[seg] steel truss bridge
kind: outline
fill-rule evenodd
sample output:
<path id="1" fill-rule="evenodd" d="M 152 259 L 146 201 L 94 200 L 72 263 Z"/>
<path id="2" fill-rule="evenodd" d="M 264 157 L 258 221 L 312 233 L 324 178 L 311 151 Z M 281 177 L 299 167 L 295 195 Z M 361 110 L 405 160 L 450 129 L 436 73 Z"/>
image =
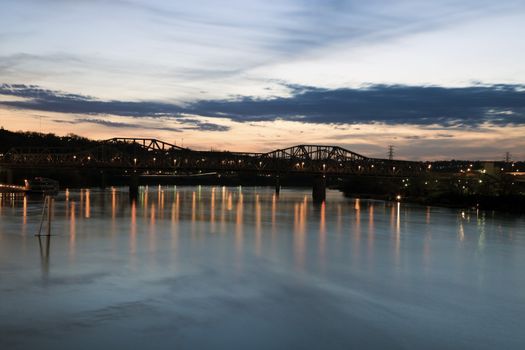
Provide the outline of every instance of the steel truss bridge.
<path id="1" fill-rule="evenodd" d="M 353 175 L 391 176 L 395 177 L 418 176 L 428 171 L 428 164 L 421 162 L 392 160 L 367 157 L 337 146 L 315 145 L 299 145 L 264 153 L 251 153 L 220 151 L 198 151 L 181 147 L 155 139 L 147 138 L 113 138 L 102 142 L 96 147 L 83 149 L 61 148 L 13 148 L 0 157 L 0 167 L 11 169 L 29 168 L 40 169 L 92 169 L 112 171 L 122 171 L 122 173 L 138 173 L 142 175 L 155 174 L 191 174 L 212 172 L 223 173 L 250 173 L 260 175 L 290 175 L 299 174 L 343 177 Z"/>

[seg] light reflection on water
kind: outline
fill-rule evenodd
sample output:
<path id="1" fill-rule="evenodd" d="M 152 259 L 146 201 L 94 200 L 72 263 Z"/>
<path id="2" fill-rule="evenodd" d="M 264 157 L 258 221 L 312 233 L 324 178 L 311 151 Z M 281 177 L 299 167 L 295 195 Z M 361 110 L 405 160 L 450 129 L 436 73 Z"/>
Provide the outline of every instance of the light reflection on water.
<path id="1" fill-rule="evenodd" d="M 160 348 L 260 348 L 347 349 L 352 347 L 450 349 L 522 348 L 525 339 L 521 331 L 525 308 L 525 243 L 522 218 L 500 214 L 422 207 L 400 203 L 343 198 L 339 192 L 329 191 L 326 204 L 312 204 L 308 190 L 283 190 L 279 197 L 269 188 L 213 187 L 155 187 L 143 187 L 136 201 L 130 203 L 128 193 L 115 187 L 105 191 L 90 189 L 65 191 L 55 200 L 52 237 L 34 237 L 40 222 L 42 199 L 0 194 L 0 348 L 91 348 L 102 345 Z"/>

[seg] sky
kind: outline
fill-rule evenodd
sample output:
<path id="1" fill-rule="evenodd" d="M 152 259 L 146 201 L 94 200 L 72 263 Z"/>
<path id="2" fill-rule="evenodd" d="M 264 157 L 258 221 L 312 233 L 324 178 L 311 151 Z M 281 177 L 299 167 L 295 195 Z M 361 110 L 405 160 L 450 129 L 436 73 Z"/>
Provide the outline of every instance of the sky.
<path id="1" fill-rule="evenodd" d="M 482 159 L 501 160 L 508 151 L 516 161 L 525 158 L 525 0 L 425 0 L 263 0 L 192 0 L 0 0 L 0 126 L 12 130 L 51 132 L 61 135 L 72 133 L 96 139 L 128 136 L 156 138 L 190 148 L 241 151 L 267 151 L 299 144 L 338 145 L 367 156 L 386 157 L 389 145 L 394 145 L 396 159 Z"/>

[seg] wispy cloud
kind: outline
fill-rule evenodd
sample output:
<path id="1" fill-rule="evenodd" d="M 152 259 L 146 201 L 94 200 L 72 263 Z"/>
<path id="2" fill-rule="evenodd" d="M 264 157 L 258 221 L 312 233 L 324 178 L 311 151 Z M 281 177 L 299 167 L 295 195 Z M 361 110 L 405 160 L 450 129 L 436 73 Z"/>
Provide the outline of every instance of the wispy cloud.
<path id="1" fill-rule="evenodd" d="M 524 6 L 521 0 L 482 1 L 432 0 L 427 1 L 407 0 L 294 0 L 272 1 L 263 0 L 218 2 L 214 0 L 201 0 L 188 2 L 157 0 L 60 1 L 48 0 L 4 1 L 0 15 L 0 36 L 3 40 L 0 58 L 0 73 L 6 82 L 35 82 L 58 89 L 79 92 L 112 99 L 141 98 L 187 101 L 204 94 L 212 99 L 240 93 L 246 96 L 262 96 L 273 67 L 300 59 L 315 61 L 320 55 L 338 57 L 345 50 L 342 62 L 348 61 L 348 52 L 354 48 L 399 40 L 406 37 L 435 31 L 500 13 L 519 12 Z M 301 73 L 286 78 L 294 82 L 300 81 Z M 408 59 L 414 53 L 407 52 Z"/>
<path id="2" fill-rule="evenodd" d="M 146 125 L 134 123 L 123 122 L 119 122 L 108 120 L 92 118 L 76 118 L 71 120 L 55 119 L 54 118 L 53 122 L 57 123 L 78 125 L 76 124 L 94 124 L 99 125 L 110 128 L 116 128 L 139 129 L 158 130 L 162 130 L 174 132 L 181 132 L 182 129 L 163 126 L 158 126 Z"/>

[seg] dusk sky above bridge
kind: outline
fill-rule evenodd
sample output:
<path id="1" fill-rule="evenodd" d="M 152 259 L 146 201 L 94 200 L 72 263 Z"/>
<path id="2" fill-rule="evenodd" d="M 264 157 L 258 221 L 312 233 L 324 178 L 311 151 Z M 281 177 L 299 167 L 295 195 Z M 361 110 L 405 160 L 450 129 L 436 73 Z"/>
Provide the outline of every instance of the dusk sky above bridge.
<path id="1" fill-rule="evenodd" d="M 478 1 L 354 0 L 247 0 L 243 1 L 93 0 L 0 0 L 0 125 L 11 130 L 52 132 L 62 135 L 69 133 L 100 139 L 121 136 L 153 137 L 197 149 L 224 149 L 240 151 L 263 151 L 305 143 L 338 145 L 368 156 L 385 157 L 389 143 L 396 147 L 396 156 L 405 159 L 502 159 L 507 150 L 516 159 L 525 159 L 525 0 Z"/>

